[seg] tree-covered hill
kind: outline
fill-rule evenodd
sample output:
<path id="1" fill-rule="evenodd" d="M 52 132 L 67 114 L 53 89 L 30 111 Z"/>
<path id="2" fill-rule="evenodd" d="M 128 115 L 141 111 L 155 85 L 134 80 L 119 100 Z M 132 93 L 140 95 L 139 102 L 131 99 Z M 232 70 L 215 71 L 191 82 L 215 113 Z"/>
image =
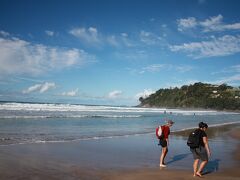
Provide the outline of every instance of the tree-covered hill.
<path id="1" fill-rule="evenodd" d="M 175 87 L 175 88 L 164 89 L 160 89 L 153 94 L 146 98 L 139 97 L 139 101 L 141 102 L 139 106 L 144 107 L 155 107 L 178 108 L 203 108 L 207 109 L 228 110 L 240 110 L 240 87 L 236 88 L 229 86 L 225 84 L 219 85 L 215 85 L 198 82 L 192 85 L 185 85 L 180 88 Z"/>

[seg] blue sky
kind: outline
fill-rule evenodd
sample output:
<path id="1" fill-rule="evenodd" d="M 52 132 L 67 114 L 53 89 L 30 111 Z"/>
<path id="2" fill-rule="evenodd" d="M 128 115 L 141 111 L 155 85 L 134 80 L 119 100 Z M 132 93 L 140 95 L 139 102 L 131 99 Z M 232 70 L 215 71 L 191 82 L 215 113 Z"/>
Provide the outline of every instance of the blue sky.
<path id="1" fill-rule="evenodd" d="M 0 0 L 0 100 L 9 101 L 23 101 L 40 102 L 117 105 L 137 105 L 139 96 L 146 97 L 160 88 L 179 87 L 199 82 L 218 84 L 226 83 L 233 86 L 240 86 L 240 2 L 233 0 L 160 0 L 101 0 L 47 0 L 40 1 L 32 0 Z"/>

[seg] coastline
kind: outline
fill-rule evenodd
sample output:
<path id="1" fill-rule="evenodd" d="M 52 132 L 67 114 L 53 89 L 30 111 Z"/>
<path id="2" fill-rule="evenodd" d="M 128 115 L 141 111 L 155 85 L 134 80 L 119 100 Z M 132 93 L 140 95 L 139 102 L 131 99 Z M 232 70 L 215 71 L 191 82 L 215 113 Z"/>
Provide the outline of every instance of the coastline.
<path id="1" fill-rule="evenodd" d="M 227 123 L 215 125 L 209 125 L 209 127 L 207 131 L 208 137 L 212 138 L 218 136 L 219 136 L 220 132 L 224 133 L 225 136 L 227 132 L 230 136 L 236 139 L 240 139 L 240 138 L 236 132 L 234 130 L 233 132 L 231 131 L 235 129 L 235 126 L 240 126 L 240 122 L 230 122 L 232 123 Z M 197 128 L 187 128 L 189 129 L 185 129 L 177 131 L 172 132 L 171 134 L 178 136 L 180 136 L 187 137 L 191 131 L 192 131 Z"/>
<path id="2" fill-rule="evenodd" d="M 170 112 L 172 110 L 176 109 L 186 111 L 207 111 L 205 112 L 210 111 L 223 112 L 236 113 L 240 113 L 240 110 L 232 110 L 226 109 L 218 110 L 220 109 L 215 109 L 207 108 L 209 109 L 203 108 L 196 108 L 192 107 L 194 108 L 188 107 L 167 107 L 153 106 L 147 105 L 149 104 L 144 105 L 138 104 L 140 105 L 134 106 L 132 107 L 145 108 L 149 108 L 164 109 L 168 110 Z"/>
<path id="3" fill-rule="evenodd" d="M 77 142 L 48 143 L 0 146 L 0 179 L 86 179 L 93 180 L 97 179 L 116 180 L 121 179 L 132 180 L 136 179 L 140 180 L 147 179 L 192 179 L 192 174 L 191 170 L 192 158 L 191 154 L 185 149 L 185 136 L 172 134 L 171 142 L 175 145 L 170 147 L 170 151 L 167 158 L 168 168 L 159 170 L 158 165 L 158 161 L 160 149 L 153 140 L 153 135 L 144 135 L 87 141 Z M 219 128 L 214 127 L 212 131 L 216 132 L 217 136 L 212 136 L 209 145 L 216 148 L 212 150 L 215 155 L 210 163 L 209 172 L 205 175 L 209 179 L 239 179 L 240 175 L 238 170 L 239 164 L 239 145 L 240 129 L 239 125 L 234 124 L 225 128 Z M 223 143 L 229 143 L 230 147 L 226 149 L 227 155 L 221 148 Z M 219 157 L 223 158 L 217 165 L 214 161 Z M 186 165 L 183 169 L 182 164 Z"/>

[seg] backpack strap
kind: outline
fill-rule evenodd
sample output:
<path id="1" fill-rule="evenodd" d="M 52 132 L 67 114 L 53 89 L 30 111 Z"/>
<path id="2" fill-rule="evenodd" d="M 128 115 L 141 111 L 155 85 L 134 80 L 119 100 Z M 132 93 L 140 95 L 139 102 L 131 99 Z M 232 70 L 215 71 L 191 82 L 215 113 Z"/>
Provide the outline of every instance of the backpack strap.
<path id="1" fill-rule="evenodd" d="M 165 125 L 163 125 L 162 128 L 162 134 L 164 140 L 165 137 Z"/>

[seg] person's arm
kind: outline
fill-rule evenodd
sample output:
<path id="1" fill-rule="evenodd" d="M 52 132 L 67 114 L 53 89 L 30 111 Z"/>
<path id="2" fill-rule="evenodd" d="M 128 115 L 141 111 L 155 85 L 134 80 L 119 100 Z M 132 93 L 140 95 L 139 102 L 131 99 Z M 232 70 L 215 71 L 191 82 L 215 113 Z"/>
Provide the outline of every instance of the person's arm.
<path id="1" fill-rule="evenodd" d="M 208 142 L 208 138 L 207 137 L 203 137 L 203 142 L 206 149 L 209 157 L 211 156 L 211 154 Z"/>

